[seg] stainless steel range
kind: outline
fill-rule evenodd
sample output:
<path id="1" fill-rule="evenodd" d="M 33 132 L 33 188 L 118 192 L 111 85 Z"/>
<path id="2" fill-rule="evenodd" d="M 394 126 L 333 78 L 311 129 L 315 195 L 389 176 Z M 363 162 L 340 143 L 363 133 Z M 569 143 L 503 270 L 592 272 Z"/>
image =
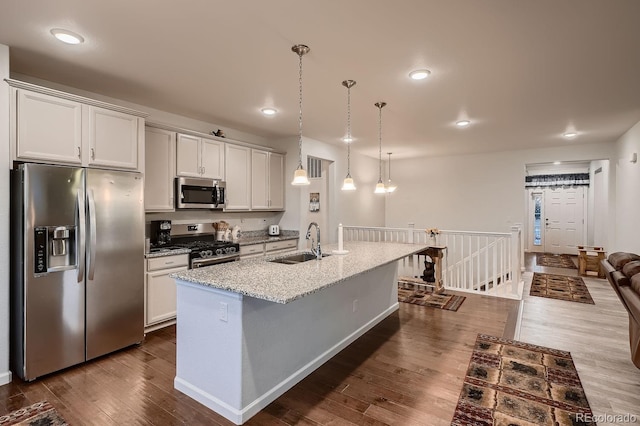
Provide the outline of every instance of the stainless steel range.
<path id="1" fill-rule="evenodd" d="M 240 259 L 239 254 L 239 244 L 225 241 L 216 241 L 214 230 L 211 223 L 202 224 L 173 225 L 171 232 L 172 246 L 192 249 L 189 256 L 191 269 L 223 263 L 237 261 Z"/>

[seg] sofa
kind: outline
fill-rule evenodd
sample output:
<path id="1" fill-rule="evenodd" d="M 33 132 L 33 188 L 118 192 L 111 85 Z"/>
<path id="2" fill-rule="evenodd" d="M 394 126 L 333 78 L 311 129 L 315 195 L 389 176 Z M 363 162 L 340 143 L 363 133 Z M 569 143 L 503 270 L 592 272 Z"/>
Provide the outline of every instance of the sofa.
<path id="1" fill-rule="evenodd" d="M 636 254 L 623 252 L 617 252 L 611 254 L 607 259 L 600 261 L 603 267 L 609 282 L 615 291 L 629 315 L 629 332 L 631 355 L 632 361 L 636 367 L 640 368 L 640 256 Z"/>

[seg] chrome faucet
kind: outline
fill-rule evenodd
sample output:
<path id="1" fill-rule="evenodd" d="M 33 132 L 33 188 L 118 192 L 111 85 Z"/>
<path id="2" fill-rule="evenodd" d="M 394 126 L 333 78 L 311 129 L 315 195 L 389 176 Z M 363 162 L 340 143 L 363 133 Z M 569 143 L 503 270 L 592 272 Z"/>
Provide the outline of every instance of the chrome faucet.
<path id="1" fill-rule="evenodd" d="M 315 222 L 311 222 L 309 225 L 307 230 L 306 239 L 312 241 L 311 252 L 315 255 L 317 260 L 319 260 L 322 258 L 322 254 L 320 240 L 320 229 L 319 225 Z M 317 248 L 314 249 L 313 244 L 313 240 L 311 236 L 311 230 L 312 226 L 316 226 L 316 240 Z"/>

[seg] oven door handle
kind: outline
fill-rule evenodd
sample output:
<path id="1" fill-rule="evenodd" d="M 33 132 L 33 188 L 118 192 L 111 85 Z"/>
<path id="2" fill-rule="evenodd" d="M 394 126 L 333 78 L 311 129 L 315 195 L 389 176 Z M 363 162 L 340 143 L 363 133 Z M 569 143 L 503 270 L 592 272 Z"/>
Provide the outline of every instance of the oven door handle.
<path id="1" fill-rule="evenodd" d="M 193 259 L 191 262 L 191 268 L 194 269 L 202 267 L 215 265 L 217 264 L 238 261 L 240 258 L 239 254 L 236 253 L 231 255 L 212 258 Z"/>

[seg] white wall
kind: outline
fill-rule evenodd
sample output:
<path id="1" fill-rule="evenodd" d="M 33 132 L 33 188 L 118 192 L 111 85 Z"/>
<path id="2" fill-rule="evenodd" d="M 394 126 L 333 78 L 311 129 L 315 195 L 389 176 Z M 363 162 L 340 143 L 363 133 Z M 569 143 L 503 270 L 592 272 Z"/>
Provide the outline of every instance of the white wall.
<path id="1" fill-rule="evenodd" d="M 4 81 L 9 75 L 9 47 L 0 44 L 0 166 L 0 200 L 4 200 L 0 204 L 0 385 L 5 384 L 11 381 L 11 374 L 9 370 L 9 198 L 9 168 L 6 166 L 10 164 L 9 137 L 9 87 Z"/>
<path id="2" fill-rule="evenodd" d="M 608 230 L 609 218 L 609 192 L 610 160 L 598 160 L 591 162 L 590 169 L 590 181 L 588 201 L 589 205 L 588 212 L 588 245 L 602 246 L 608 250 L 609 246 Z M 601 172 L 596 173 L 599 169 Z"/>
<path id="3" fill-rule="evenodd" d="M 394 179 L 399 186 L 395 193 L 387 195 L 386 227 L 407 227 L 408 222 L 414 222 L 417 228 L 437 227 L 441 229 L 507 232 L 514 223 L 524 223 L 526 216 L 526 198 L 523 193 L 526 164 L 545 163 L 556 161 L 586 161 L 609 158 L 615 155 L 613 142 L 589 145 L 581 145 L 579 149 L 568 146 L 564 147 L 501 152 L 462 156 L 394 160 Z"/>
<path id="4" fill-rule="evenodd" d="M 328 201 L 330 208 L 328 223 L 329 232 L 326 241 L 335 243 L 337 239 L 337 228 L 339 223 L 345 225 L 384 226 L 385 220 L 385 210 L 384 197 L 375 196 L 373 192 L 378 176 L 378 160 L 351 152 L 351 174 L 357 187 L 356 191 L 341 191 L 342 183 L 347 171 L 347 154 L 345 145 L 338 146 L 303 137 L 303 165 L 306 170 L 306 159 L 308 155 L 333 162 L 328 175 L 329 195 Z M 286 192 L 286 211 L 280 222 L 281 228 L 286 229 L 299 230 L 301 234 L 301 246 L 304 247 L 304 237 L 308 224 L 303 222 L 307 216 L 310 187 L 295 187 L 289 184 L 298 165 L 298 138 L 293 138 L 274 143 L 274 147 L 287 152 L 285 172 Z"/>
<path id="5" fill-rule="evenodd" d="M 640 121 L 616 142 L 616 157 L 612 161 L 611 167 L 615 169 L 615 217 L 615 233 L 616 237 L 615 244 L 609 252 L 618 251 L 627 251 L 640 254 L 640 160 L 634 164 L 630 162 L 632 154 L 637 152 L 640 157 Z"/>

